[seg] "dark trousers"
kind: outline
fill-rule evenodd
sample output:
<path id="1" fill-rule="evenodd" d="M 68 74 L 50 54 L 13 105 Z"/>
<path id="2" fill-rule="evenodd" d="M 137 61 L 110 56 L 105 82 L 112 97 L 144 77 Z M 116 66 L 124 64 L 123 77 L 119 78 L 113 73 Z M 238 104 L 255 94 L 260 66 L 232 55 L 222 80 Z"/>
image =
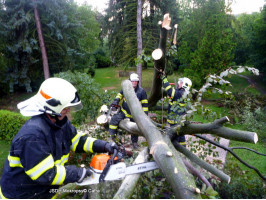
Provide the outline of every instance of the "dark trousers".
<path id="1" fill-rule="evenodd" d="M 113 136 L 117 134 L 118 124 L 119 126 L 120 121 L 126 118 L 124 113 L 122 112 L 120 112 L 116 114 L 112 116 L 112 117 L 109 124 L 109 132 L 111 136 Z M 132 143 L 137 143 L 138 141 L 138 136 L 136 135 L 131 135 L 131 139 Z M 130 118 L 130 121 L 134 122 L 134 120 Z"/>

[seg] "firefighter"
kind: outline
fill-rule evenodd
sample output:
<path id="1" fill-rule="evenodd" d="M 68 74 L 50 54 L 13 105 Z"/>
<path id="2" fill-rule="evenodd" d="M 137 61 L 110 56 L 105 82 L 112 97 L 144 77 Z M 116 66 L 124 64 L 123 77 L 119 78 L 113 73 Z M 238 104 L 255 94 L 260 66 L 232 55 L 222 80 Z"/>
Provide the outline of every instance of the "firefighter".
<path id="1" fill-rule="evenodd" d="M 123 100 L 122 103 L 122 107 L 120 112 L 112 116 L 112 117 L 109 124 L 109 132 L 113 140 L 114 140 L 117 133 L 118 126 L 120 121 L 126 118 L 130 118 L 130 121 L 134 122 L 133 118 L 130 111 L 125 99 L 123 95 L 123 90 L 121 90 L 117 95 L 115 99 L 110 106 L 112 107 L 114 106 L 118 106 L 120 101 Z M 148 115 L 148 104 L 147 95 L 145 90 L 139 86 L 139 78 L 137 74 L 133 72 L 130 76 L 129 80 L 130 80 L 135 91 L 136 95 L 140 102 L 142 106 L 144 112 Z M 138 148 L 138 143 L 137 145 L 138 140 L 138 136 L 134 135 L 131 135 L 131 139 L 134 150 Z"/>
<path id="2" fill-rule="evenodd" d="M 168 112 L 167 122 L 171 127 L 176 125 L 179 122 L 176 118 L 177 115 L 180 116 L 184 115 L 186 112 L 186 105 L 185 100 L 187 96 L 192 85 L 192 83 L 190 79 L 185 77 L 179 79 L 178 82 L 178 88 L 176 89 L 172 88 L 167 79 L 167 78 L 164 73 L 161 73 L 161 78 L 163 82 L 163 86 L 170 100 L 169 99 Z M 173 139 L 175 140 L 181 144 L 181 145 L 186 146 L 186 143 L 185 136 L 177 136 Z"/>
<path id="3" fill-rule="evenodd" d="M 2 199 L 7 198 L 24 199 L 28 198 L 32 199 L 39 198 L 50 198 L 55 197 L 55 194 L 60 185 L 68 183 L 82 182 L 84 178 L 91 175 L 90 169 L 76 167 L 75 165 L 65 165 L 69 158 L 70 149 L 74 152 L 85 152 L 89 153 L 100 152 L 108 152 L 113 153 L 114 149 L 118 149 L 116 144 L 89 137 L 86 133 L 77 132 L 76 128 L 71 123 L 66 116 L 71 110 L 76 111 L 82 109 L 82 103 L 74 86 L 63 79 L 59 78 L 49 78 L 43 82 L 37 94 L 29 99 L 18 104 L 18 108 L 23 116 L 32 116 L 22 127 L 12 141 L 9 155 L 5 162 L 0 188 L 0 196 Z"/>

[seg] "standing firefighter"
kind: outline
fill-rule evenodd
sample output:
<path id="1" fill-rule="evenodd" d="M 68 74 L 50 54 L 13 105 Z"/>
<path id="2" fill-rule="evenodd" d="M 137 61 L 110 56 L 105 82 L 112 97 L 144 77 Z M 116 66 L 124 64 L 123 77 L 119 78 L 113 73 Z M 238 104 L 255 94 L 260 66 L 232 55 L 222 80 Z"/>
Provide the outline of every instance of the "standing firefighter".
<path id="1" fill-rule="evenodd" d="M 65 166 L 65 164 L 68 160 L 70 150 L 77 152 L 108 152 L 113 153 L 114 149 L 118 148 L 115 143 L 110 143 L 90 137 L 83 133 L 78 133 L 75 127 L 71 124 L 66 115 L 71 109 L 76 111 L 82 109 L 82 103 L 74 86 L 65 80 L 58 78 L 49 78 L 43 82 L 37 94 L 31 98 L 18 104 L 21 114 L 25 116 L 33 116 L 23 126 L 12 141 L 10 152 L 6 160 L 1 180 L 0 195 L 1 198 L 11 198 L 22 199 L 29 198 L 33 199 L 38 198 L 51 198 L 55 196 L 55 191 L 63 184 L 77 182 L 82 182 L 84 178 L 91 175 L 91 170 L 77 167 L 73 165 Z"/>
<path id="2" fill-rule="evenodd" d="M 120 121 L 126 118 L 130 118 L 130 121 L 134 122 L 133 118 L 130 111 L 125 99 L 123 95 L 123 90 L 121 90 L 117 95 L 111 106 L 117 106 L 122 99 L 123 99 L 121 111 L 113 116 L 110 121 L 109 126 L 109 132 L 112 138 L 113 139 L 114 139 L 117 132 L 118 126 Z M 129 80 L 130 80 L 135 91 L 136 95 L 140 102 L 142 106 L 144 112 L 148 115 L 148 104 L 147 95 L 145 90 L 139 86 L 139 78 L 137 74 L 133 72 L 130 76 Z M 131 135 L 131 140 L 134 148 L 136 149 L 138 146 L 137 141 L 138 143 L 138 136 L 135 135 Z"/>
<path id="3" fill-rule="evenodd" d="M 165 75 L 161 75 L 161 79 L 163 80 L 163 86 L 166 92 L 168 97 L 170 98 L 169 102 L 168 111 L 168 115 L 167 122 L 172 126 L 176 125 L 178 122 L 178 118 L 177 120 L 176 116 L 181 116 L 185 114 L 186 112 L 186 108 L 185 99 L 189 93 L 189 89 L 191 88 L 192 84 L 191 80 L 188 78 L 184 77 L 179 79 L 178 84 L 178 89 L 176 89 L 172 88 L 167 79 Z M 180 144 L 185 146 L 186 144 L 185 136 L 176 136 L 175 140 L 180 143 Z"/>

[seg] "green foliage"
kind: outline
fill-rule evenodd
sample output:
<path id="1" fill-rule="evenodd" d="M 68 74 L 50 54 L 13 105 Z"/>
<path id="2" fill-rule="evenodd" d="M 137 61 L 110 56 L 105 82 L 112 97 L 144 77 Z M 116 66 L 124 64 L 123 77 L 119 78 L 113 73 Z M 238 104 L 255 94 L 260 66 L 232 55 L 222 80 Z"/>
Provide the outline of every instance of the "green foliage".
<path id="1" fill-rule="evenodd" d="M 95 120 L 96 116 L 98 115 L 97 111 L 100 107 L 101 105 L 105 103 L 109 103 L 110 94 L 100 89 L 99 84 L 96 83 L 88 74 L 79 72 L 73 72 L 67 71 L 69 72 L 62 72 L 58 74 L 55 74 L 56 77 L 59 77 L 64 79 L 68 81 L 74 85 L 78 91 L 80 97 L 83 105 L 83 109 L 77 112 L 73 113 L 73 123 L 75 124 L 79 124 L 90 121 Z"/>
<path id="2" fill-rule="evenodd" d="M 103 50 L 104 49 L 98 49 L 94 54 L 96 62 L 96 68 L 103 68 L 110 67 L 112 64 L 112 60 L 111 62 L 110 58 L 108 58 Z"/>
<path id="3" fill-rule="evenodd" d="M 221 183 L 218 188 L 218 190 L 219 194 L 222 199 L 263 199 L 266 197 L 265 194 L 266 189 L 265 185 L 262 180 L 257 177 L 254 173 L 250 173 L 247 171 L 242 170 L 239 166 L 239 163 L 235 163 L 229 162 L 226 166 L 226 171 L 230 172 L 231 180 L 230 184 L 225 183 Z"/>
<path id="4" fill-rule="evenodd" d="M 184 70 L 184 75 L 192 79 L 194 87 L 198 89 L 204 82 L 202 78 L 211 73 L 217 73 L 217 71 L 227 68 L 230 65 L 233 58 L 233 53 L 234 43 L 232 40 L 232 31 L 230 25 L 230 18 L 225 14 L 227 9 L 223 0 L 211 1 L 202 1 L 198 0 L 194 2 L 194 6 L 189 13 L 188 16 L 184 16 L 184 20 L 180 23 L 180 45 L 178 48 L 178 57 L 181 64 L 187 66 Z"/>
<path id="5" fill-rule="evenodd" d="M 47 53 L 49 66 L 51 75 L 64 71 L 73 69 L 82 71 L 86 68 L 92 68 L 88 71 L 93 74 L 94 60 L 92 54 L 98 47 L 99 43 L 98 37 L 100 30 L 99 26 L 95 18 L 95 15 L 88 6 L 78 7 L 73 1 L 57 0 L 36 0 L 34 4 L 32 0 L 7 0 L 4 5 L 6 7 L 1 9 L 0 21 L 1 25 L 0 38 L 2 44 L 6 44 L 3 49 L 0 46 L 0 51 L 6 60 L 4 67 L 0 65 L 1 74 L 3 76 L 2 83 L 9 87 L 11 92 L 20 87 L 25 87 L 27 92 L 30 92 L 38 86 L 42 80 L 39 77 L 43 77 L 41 53 L 38 40 L 38 33 L 37 35 L 33 6 L 36 5 L 40 17 L 44 41 Z M 2 59 L 0 57 L 0 64 Z"/>
<path id="6" fill-rule="evenodd" d="M 14 137 L 20 129 L 25 122 L 29 119 L 29 117 L 25 117 L 20 114 L 13 112 L 5 110 L 0 110 L 0 140 L 4 140 L 10 143 Z"/>
<path id="7" fill-rule="evenodd" d="M 1 146 L 0 151 L 0 177 L 1 177 L 5 161 L 9 153 L 10 149 L 10 144 L 5 141 L 0 140 L 0 148 Z"/>

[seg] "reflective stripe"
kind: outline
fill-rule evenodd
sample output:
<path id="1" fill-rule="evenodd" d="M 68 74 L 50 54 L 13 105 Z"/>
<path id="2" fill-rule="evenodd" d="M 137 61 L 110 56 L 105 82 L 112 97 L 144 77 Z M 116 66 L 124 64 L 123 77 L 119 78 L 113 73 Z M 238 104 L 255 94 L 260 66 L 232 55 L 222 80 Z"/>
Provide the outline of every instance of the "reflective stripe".
<path id="1" fill-rule="evenodd" d="M 123 113 L 124 113 L 126 117 L 132 118 L 132 115 L 129 115 L 126 110 L 125 111 L 122 107 L 121 109 Z"/>
<path id="2" fill-rule="evenodd" d="M 165 90 L 166 91 L 167 91 L 172 87 L 170 85 L 166 87 Z"/>
<path id="3" fill-rule="evenodd" d="M 178 104 L 182 107 L 186 106 L 186 104 L 180 103 Z"/>
<path id="4" fill-rule="evenodd" d="M 146 99 L 142 100 L 141 101 L 142 104 L 147 103 L 148 103 L 148 100 Z"/>
<path id="5" fill-rule="evenodd" d="M 164 83 L 168 82 L 167 78 L 164 78 L 163 80 L 163 84 Z"/>
<path id="6" fill-rule="evenodd" d="M 112 129 L 117 129 L 118 127 L 119 126 L 109 125 L 109 128 Z"/>
<path id="7" fill-rule="evenodd" d="M 34 167 L 31 169 L 27 171 L 26 170 L 26 174 L 30 176 L 32 180 L 36 180 L 37 179 L 44 173 L 48 170 L 52 168 L 53 166 L 54 168 L 54 160 L 51 154 L 50 155 Z"/>
<path id="8" fill-rule="evenodd" d="M 173 87 L 171 96 L 172 100 L 174 98 L 175 90 Z"/>
<path id="9" fill-rule="evenodd" d="M 67 155 L 63 155 L 61 158 L 61 159 L 55 161 L 55 165 L 63 165 L 68 161 L 69 155 L 68 153 Z"/>
<path id="10" fill-rule="evenodd" d="M 186 145 L 186 142 L 179 142 L 180 145 Z"/>
<path id="11" fill-rule="evenodd" d="M 174 124 L 177 123 L 173 120 L 167 119 L 167 122 L 170 124 Z"/>
<path id="12" fill-rule="evenodd" d="M 57 193 L 50 199 L 57 199 L 58 193 Z"/>
<path id="13" fill-rule="evenodd" d="M 85 134 L 86 133 L 78 132 L 74 138 L 72 140 L 71 150 L 75 152 L 77 146 L 80 139 L 80 137 L 84 136 Z"/>
<path id="14" fill-rule="evenodd" d="M 0 188 L 0 199 L 6 199 L 8 198 L 4 197 L 3 193 L 2 195 L 1 186 Z"/>
<path id="15" fill-rule="evenodd" d="M 148 111 L 148 107 L 143 107 L 143 111 Z"/>
<path id="16" fill-rule="evenodd" d="M 11 167 L 22 167 L 23 169 L 22 163 L 21 165 L 20 158 L 18 157 L 16 157 L 8 155 L 9 165 Z"/>
<path id="17" fill-rule="evenodd" d="M 94 138 L 88 137 L 86 140 L 85 145 L 84 143 L 83 149 L 85 152 L 89 152 L 93 153 L 93 149 L 92 148 L 93 144 L 96 139 Z"/>
<path id="18" fill-rule="evenodd" d="M 64 181 L 66 177 L 66 170 L 64 166 L 60 165 L 56 165 L 56 176 L 55 176 L 53 181 L 52 184 L 53 185 L 59 185 L 63 184 Z"/>
<path id="19" fill-rule="evenodd" d="M 118 93 L 116 97 L 117 98 L 119 98 L 121 100 L 123 96 L 121 93 Z"/>

